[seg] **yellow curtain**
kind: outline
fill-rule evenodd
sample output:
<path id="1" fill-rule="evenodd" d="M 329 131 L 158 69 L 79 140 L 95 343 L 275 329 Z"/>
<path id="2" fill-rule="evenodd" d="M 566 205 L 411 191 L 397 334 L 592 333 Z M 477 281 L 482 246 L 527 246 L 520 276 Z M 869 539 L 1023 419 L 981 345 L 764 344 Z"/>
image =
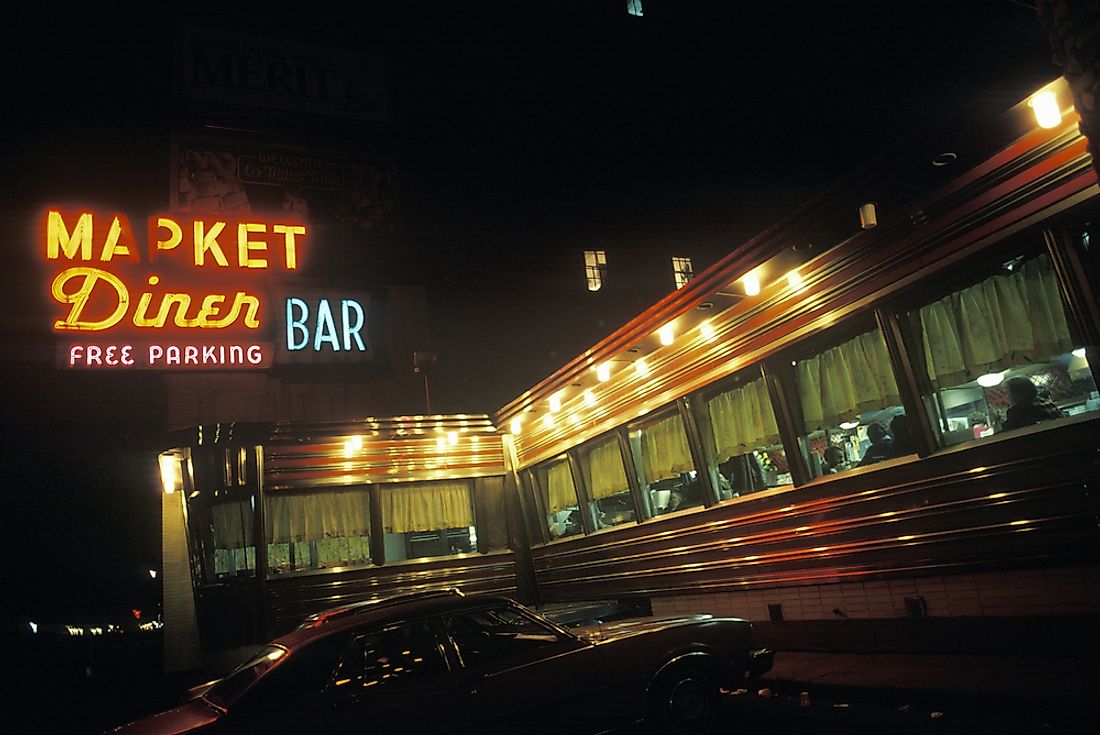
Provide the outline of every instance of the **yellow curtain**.
<path id="1" fill-rule="evenodd" d="M 474 525 L 472 501 L 469 485 L 464 481 L 412 483 L 383 486 L 381 490 L 382 516 L 386 532 L 393 533 L 440 530 L 450 528 L 466 527 Z"/>
<path id="2" fill-rule="evenodd" d="M 740 387 L 720 394 L 707 402 L 719 462 L 723 462 L 730 458 L 750 451 L 779 443 L 779 434 L 775 417 L 764 380 L 758 379 Z"/>
<path id="3" fill-rule="evenodd" d="M 877 330 L 872 330 L 851 340 L 798 363 L 796 370 L 805 428 L 809 432 L 836 425 L 861 413 L 900 404 L 899 392 L 891 369 L 885 344 Z"/>
<path id="4" fill-rule="evenodd" d="M 578 505 L 576 492 L 568 462 L 564 460 L 550 465 L 546 473 L 547 493 L 547 512 L 551 513 Z"/>
<path id="5" fill-rule="evenodd" d="M 694 468 L 684 429 L 679 414 L 673 414 L 641 430 L 641 446 L 645 476 L 649 483 L 678 476 Z"/>
<path id="6" fill-rule="evenodd" d="M 936 389 L 970 381 L 983 374 L 1002 371 L 1018 365 L 1039 362 L 1072 349 L 1068 326 L 1061 304 L 1056 278 L 1048 258 L 1044 254 L 1027 262 L 1012 273 L 993 276 L 920 308 L 919 313 L 923 347 L 929 380 Z"/>
<path id="7" fill-rule="evenodd" d="M 249 500 L 216 503 L 211 506 L 211 518 L 213 529 L 213 541 L 216 549 L 238 549 L 253 545 L 253 512 Z"/>
<path id="8" fill-rule="evenodd" d="M 369 513 L 369 494 L 367 488 L 354 488 L 290 494 L 282 493 L 271 494 L 265 497 L 265 528 L 268 543 L 315 541 L 340 537 L 368 537 L 370 528 Z"/>
<path id="9" fill-rule="evenodd" d="M 617 440 L 612 439 L 596 447 L 589 452 L 587 457 L 589 490 L 593 500 L 605 498 L 628 490 L 629 488 Z"/>

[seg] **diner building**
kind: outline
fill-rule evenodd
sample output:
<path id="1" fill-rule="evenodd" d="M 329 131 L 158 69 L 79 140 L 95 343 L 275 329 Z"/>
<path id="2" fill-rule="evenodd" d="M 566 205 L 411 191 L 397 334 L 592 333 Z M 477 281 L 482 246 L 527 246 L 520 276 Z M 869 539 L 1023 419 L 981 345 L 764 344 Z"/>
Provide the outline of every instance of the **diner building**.
<path id="1" fill-rule="evenodd" d="M 771 644 L 851 650 L 997 650 L 1040 619 L 1043 640 L 1083 633 L 1100 612 L 1097 514 L 1100 312 L 1097 301 L 1097 175 L 1063 81 L 1057 80 L 993 120 L 906 144 L 846 183 L 823 194 L 690 279 L 491 415 L 408 415 L 330 422 L 202 423 L 172 436 L 161 451 L 167 668 L 193 667 L 287 630 L 320 609 L 397 593 L 450 586 L 508 594 L 537 605 L 614 600 L 656 613 L 711 613 L 746 617 Z M 1054 120 L 1034 116 L 1043 99 L 1053 100 Z"/>

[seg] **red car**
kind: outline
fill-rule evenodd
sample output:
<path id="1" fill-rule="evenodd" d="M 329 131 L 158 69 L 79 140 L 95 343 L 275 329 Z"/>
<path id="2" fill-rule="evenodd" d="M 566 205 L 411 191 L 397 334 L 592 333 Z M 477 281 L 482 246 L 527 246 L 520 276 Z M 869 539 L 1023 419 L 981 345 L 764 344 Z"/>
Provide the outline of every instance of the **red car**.
<path id="1" fill-rule="evenodd" d="M 593 629 L 566 629 L 506 598 L 468 595 L 452 590 L 351 605 L 312 616 L 296 630 L 274 641 L 226 677 L 191 691 L 191 699 L 177 708 L 112 730 L 119 734 L 245 733 L 390 732 L 567 733 L 599 732 L 646 720 L 667 732 L 703 732 L 711 725 L 720 707 L 720 687 L 732 688 L 772 667 L 772 652 L 753 648 L 750 623 L 741 619 L 701 616 L 605 624 Z"/>

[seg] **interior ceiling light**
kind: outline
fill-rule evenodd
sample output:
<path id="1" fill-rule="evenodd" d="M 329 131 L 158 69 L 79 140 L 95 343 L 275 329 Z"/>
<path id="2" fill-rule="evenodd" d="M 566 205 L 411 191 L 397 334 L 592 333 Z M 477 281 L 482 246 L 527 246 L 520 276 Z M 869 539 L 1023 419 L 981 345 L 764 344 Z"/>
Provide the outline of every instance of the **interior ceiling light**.
<path id="1" fill-rule="evenodd" d="M 983 387 L 988 388 L 995 387 L 1003 382 L 1005 373 L 1003 372 L 996 372 L 981 375 L 977 379 L 978 384 Z"/>
<path id="2" fill-rule="evenodd" d="M 1031 98 L 1027 104 L 1032 108 L 1038 125 L 1043 128 L 1048 129 L 1057 127 L 1062 122 L 1062 115 L 1057 96 L 1053 91 L 1047 90 L 1036 93 Z"/>
<path id="3" fill-rule="evenodd" d="M 851 430 L 857 428 L 859 425 L 859 421 L 847 421 L 840 424 L 840 428 L 846 430 Z"/>

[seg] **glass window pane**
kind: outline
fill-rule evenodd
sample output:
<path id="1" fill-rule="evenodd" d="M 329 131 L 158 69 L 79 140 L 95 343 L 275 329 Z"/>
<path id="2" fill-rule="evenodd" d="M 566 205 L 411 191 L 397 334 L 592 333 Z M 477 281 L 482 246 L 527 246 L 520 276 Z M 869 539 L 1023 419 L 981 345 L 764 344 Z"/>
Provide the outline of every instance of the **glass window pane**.
<path id="1" fill-rule="evenodd" d="M 691 455 L 684 426 L 680 414 L 675 412 L 629 430 L 630 444 L 647 512 L 652 517 L 675 511 L 704 505 L 705 501 L 703 488 Z"/>
<path id="2" fill-rule="evenodd" d="M 336 674 L 332 688 L 363 688 L 390 685 L 446 672 L 446 664 L 442 656 L 437 638 L 428 623 L 422 622 L 395 627 L 358 637 L 353 641 Z"/>
<path id="3" fill-rule="evenodd" d="M 912 454 L 914 449 L 884 341 L 877 329 L 871 329 L 796 362 L 794 367 L 803 421 L 803 431 L 800 440 L 813 477 L 838 473 L 886 459 Z"/>
<path id="4" fill-rule="evenodd" d="M 1016 257 L 993 266 L 970 283 L 916 309 L 908 315 L 919 340 L 927 388 L 925 399 L 943 445 L 953 445 L 1071 415 L 1100 409 L 1100 399 L 1082 346 L 1073 342 L 1061 302 L 1057 280 L 1047 255 L 1043 254 Z"/>
<path id="5" fill-rule="evenodd" d="M 613 436 L 593 446 L 584 448 L 580 451 L 582 471 L 591 497 L 591 509 L 597 530 L 635 522 L 635 508 L 617 439 Z"/>
<path id="6" fill-rule="evenodd" d="M 546 522 L 551 540 L 583 533 L 583 523 L 581 518 L 577 494 L 569 464 L 566 459 L 557 459 L 539 466 L 536 470 L 541 497 L 546 514 Z"/>
<path id="7" fill-rule="evenodd" d="M 304 493 L 271 493 L 265 496 L 265 525 L 268 544 L 268 569 L 272 575 L 304 570 L 363 565 L 370 563 L 370 502 L 368 488 L 321 489 Z"/>
<path id="8" fill-rule="evenodd" d="M 455 481 L 404 483 L 382 486 L 381 501 L 385 556 L 387 562 L 418 558 L 442 556 L 474 552 L 476 548 L 477 540 L 470 482 L 463 480 Z"/>
<path id="9" fill-rule="evenodd" d="M 496 660 L 520 656 L 531 651 L 551 646 L 562 640 L 557 632 L 511 608 L 490 609 L 451 616 L 444 621 L 445 630 L 457 649 L 465 666 L 475 666 Z"/>
<path id="10" fill-rule="evenodd" d="M 729 499 L 754 492 L 765 488 L 790 485 L 792 481 L 787 457 L 780 441 L 778 429 L 770 399 L 764 380 L 759 378 L 738 384 L 708 399 L 706 405 L 711 431 L 710 441 L 718 464 L 717 478 L 719 498 Z"/>

